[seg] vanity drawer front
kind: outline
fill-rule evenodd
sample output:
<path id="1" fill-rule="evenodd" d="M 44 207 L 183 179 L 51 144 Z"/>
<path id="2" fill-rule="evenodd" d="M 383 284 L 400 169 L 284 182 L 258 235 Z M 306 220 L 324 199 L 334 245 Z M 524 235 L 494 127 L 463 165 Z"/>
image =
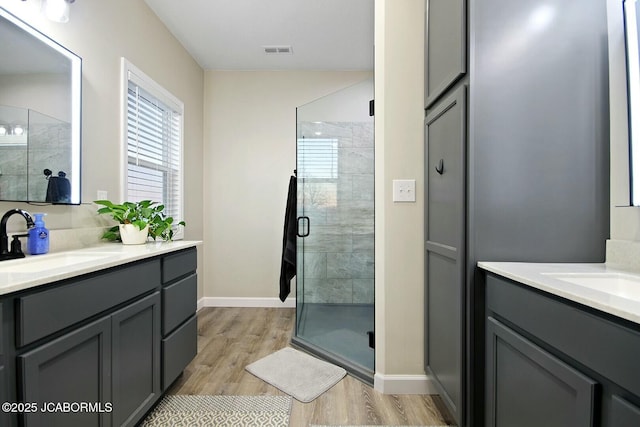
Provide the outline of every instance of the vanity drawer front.
<path id="1" fill-rule="evenodd" d="M 163 257 L 162 274 L 162 281 L 164 285 L 180 277 L 196 271 L 197 267 L 197 252 L 195 248 L 193 248 Z"/>
<path id="2" fill-rule="evenodd" d="M 32 294 L 17 298 L 17 334 L 16 338 L 18 347 L 26 345 L 118 305 L 160 286 L 160 261 L 158 259 L 111 270 L 105 273 L 75 279 L 68 284 L 44 291 L 37 291 Z"/>
<path id="3" fill-rule="evenodd" d="M 196 312 L 197 306 L 197 275 L 193 275 L 186 277 L 171 285 L 163 288 L 162 293 L 163 308 L 162 319 L 162 330 L 163 336 L 170 332 Z"/>
<path id="4" fill-rule="evenodd" d="M 600 374 L 634 394 L 640 396 L 640 366 L 637 358 L 640 353 L 640 332 L 586 311 L 576 304 L 538 291 L 513 281 L 487 274 L 487 307 L 495 316 L 505 320 L 530 334 L 574 360 Z M 623 351 L 611 351 L 611 349 L 626 349 Z"/>
<path id="5" fill-rule="evenodd" d="M 166 338 L 162 340 L 162 387 L 163 391 L 167 389 L 197 354 L 197 319 L 195 315 L 186 322 L 170 335 Z"/>

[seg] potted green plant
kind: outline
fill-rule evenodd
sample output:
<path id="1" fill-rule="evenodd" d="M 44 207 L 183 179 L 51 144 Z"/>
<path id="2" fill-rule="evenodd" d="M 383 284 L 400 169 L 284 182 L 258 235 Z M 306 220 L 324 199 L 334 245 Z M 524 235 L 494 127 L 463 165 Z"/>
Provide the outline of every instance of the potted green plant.
<path id="1" fill-rule="evenodd" d="M 159 238 L 166 241 L 172 240 L 174 233 L 173 227 L 174 219 L 164 212 L 165 206 L 149 200 L 145 200 L 138 202 L 124 202 L 121 204 L 116 204 L 108 200 L 98 200 L 93 202 L 103 207 L 98 210 L 98 214 L 110 215 L 119 225 L 109 228 L 101 238 L 114 241 L 121 240 L 123 244 L 144 244 L 150 236 L 155 240 Z M 179 221 L 177 225 L 186 226 L 185 221 Z"/>

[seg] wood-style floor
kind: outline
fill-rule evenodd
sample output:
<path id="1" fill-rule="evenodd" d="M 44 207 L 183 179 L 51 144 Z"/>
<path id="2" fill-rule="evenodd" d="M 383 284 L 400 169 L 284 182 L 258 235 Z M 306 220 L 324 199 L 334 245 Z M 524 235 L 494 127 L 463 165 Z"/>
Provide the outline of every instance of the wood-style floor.
<path id="1" fill-rule="evenodd" d="M 255 308 L 204 308 L 198 314 L 198 354 L 185 370 L 183 374 L 169 390 L 169 394 L 224 395 L 282 395 L 283 393 L 244 370 L 245 366 L 289 344 L 293 329 L 295 314 L 295 309 Z M 438 409 L 442 404 L 438 396 L 420 395 L 384 395 L 348 375 L 335 386 L 312 402 L 304 404 L 294 399 L 290 421 L 290 427 L 303 427 L 312 424 L 331 425 L 447 425 L 447 420 Z"/>

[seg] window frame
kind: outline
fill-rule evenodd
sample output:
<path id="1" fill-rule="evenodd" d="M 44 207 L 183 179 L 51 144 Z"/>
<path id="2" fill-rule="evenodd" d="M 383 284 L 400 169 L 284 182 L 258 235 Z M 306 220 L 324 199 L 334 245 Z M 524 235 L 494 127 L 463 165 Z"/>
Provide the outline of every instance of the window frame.
<path id="1" fill-rule="evenodd" d="M 124 202 L 128 193 L 128 104 L 128 93 L 130 81 L 137 85 L 164 104 L 170 107 L 181 115 L 181 120 L 179 134 L 179 153 L 180 157 L 178 177 L 179 181 L 178 190 L 178 214 L 170 214 L 174 219 L 174 224 L 184 219 L 184 103 L 170 92 L 125 58 L 121 57 L 121 64 L 121 134 L 121 168 L 120 172 L 121 182 L 121 198 Z M 183 227 L 174 227 L 173 240 L 180 240 L 184 238 Z"/>

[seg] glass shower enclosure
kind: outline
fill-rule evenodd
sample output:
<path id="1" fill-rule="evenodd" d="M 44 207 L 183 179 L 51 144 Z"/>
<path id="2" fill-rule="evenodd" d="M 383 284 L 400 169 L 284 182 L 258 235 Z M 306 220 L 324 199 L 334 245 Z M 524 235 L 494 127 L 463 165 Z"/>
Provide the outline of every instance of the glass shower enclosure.
<path id="1" fill-rule="evenodd" d="M 374 364 L 373 336 L 374 332 L 374 172 L 373 117 L 369 115 L 369 101 L 373 99 L 373 78 L 360 83 L 297 108 L 297 228 L 296 326 L 293 344 L 345 368 L 353 375 L 368 383 L 373 384 Z"/>

